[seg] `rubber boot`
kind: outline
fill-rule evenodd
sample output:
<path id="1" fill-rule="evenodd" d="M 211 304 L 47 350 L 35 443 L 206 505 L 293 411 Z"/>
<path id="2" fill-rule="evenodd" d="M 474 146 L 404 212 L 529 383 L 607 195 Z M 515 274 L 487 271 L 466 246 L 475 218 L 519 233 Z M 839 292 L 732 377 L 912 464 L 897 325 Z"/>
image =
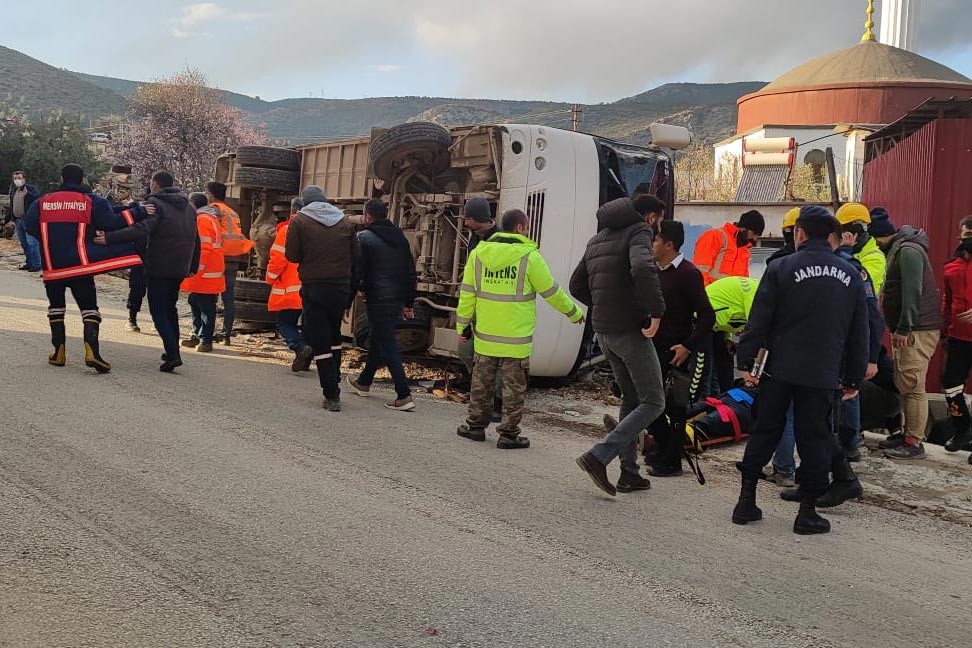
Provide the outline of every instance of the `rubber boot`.
<path id="1" fill-rule="evenodd" d="M 756 491 L 759 479 L 743 475 L 742 482 L 739 498 L 732 515 L 732 523 L 742 525 L 762 519 L 762 512 L 756 505 Z"/>
<path id="2" fill-rule="evenodd" d="M 89 317 L 84 320 L 84 330 L 83 335 L 85 351 L 85 365 L 96 370 L 100 374 L 105 374 L 111 371 L 111 365 L 100 356 L 99 336 L 100 322 L 100 318 Z"/>
<path id="3" fill-rule="evenodd" d="M 825 493 L 817 499 L 816 506 L 822 508 L 829 508 L 837 506 L 850 499 L 860 498 L 863 494 L 863 487 L 853 470 L 848 459 L 844 458 L 834 462 L 832 468 L 833 480 Z"/>
<path id="4" fill-rule="evenodd" d="M 49 364 L 55 366 L 65 366 L 66 362 L 66 334 L 64 320 L 64 309 L 49 309 L 48 315 L 51 332 L 51 341 L 54 348 L 48 359 Z"/>
<path id="5" fill-rule="evenodd" d="M 793 525 L 793 532 L 800 535 L 809 535 L 827 533 L 832 529 L 829 521 L 822 517 L 816 512 L 815 503 L 818 497 L 819 491 L 814 491 L 808 492 L 805 488 L 801 493 L 801 501 L 799 511 Z"/>
<path id="6" fill-rule="evenodd" d="M 964 387 L 957 387 L 946 391 L 946 401 L 948 406 L 950 437 L 943 446 L 947 452 L 957 452 L 963 449 L 968 443 L 972 442 L 972 422 L 964 394 Z"/>

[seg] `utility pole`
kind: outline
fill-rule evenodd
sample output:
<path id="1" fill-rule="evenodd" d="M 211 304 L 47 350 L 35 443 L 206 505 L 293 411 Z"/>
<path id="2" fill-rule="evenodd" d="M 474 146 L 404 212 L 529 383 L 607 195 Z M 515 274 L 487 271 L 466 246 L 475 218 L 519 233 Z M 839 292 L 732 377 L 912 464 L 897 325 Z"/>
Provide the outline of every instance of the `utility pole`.
<path id="1" fill-rule="evenodd" d="M 574 104 L 571 109 L 572 131 L 578 131 L 579 123 L 582 112 L 578 104 Z"/>

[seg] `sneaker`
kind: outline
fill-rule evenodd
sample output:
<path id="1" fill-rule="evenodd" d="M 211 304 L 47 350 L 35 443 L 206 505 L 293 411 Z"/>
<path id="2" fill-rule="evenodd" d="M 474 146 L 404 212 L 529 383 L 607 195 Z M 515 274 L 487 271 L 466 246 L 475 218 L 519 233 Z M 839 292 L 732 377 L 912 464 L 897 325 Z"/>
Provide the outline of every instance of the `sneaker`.
<path id="1" fill-rule="evenodd" d="M 346 383 L 353 392 L 360 397 L 370 397 L 370 386 L 365 386 L 361 385 L 352 379 L 349 374 L 346 378 Z"/>
<path id="2" fill-rule="evenodd" d="M 22 271 L 26 271 L 30 270 L 30 267 L 26 264 L 21 264 L 17 269 L 17 270 Z"/>
<path id="3" fill-rule="evenodd" d="M 141 330 L 136 321 L 129 320 L 126 325 L 126 331 L 134 333 L 140 333 Z"/>
<path id="4" fill-rule="evenodd" d="M 579 457 L 575 460 L 577 464 L 591 479 L 594 482 L 595 486 L 611 496 L 616 496 L 617 491 L 614 485 L 608 480 L 605 465 L 598 460 L 590 451 Z"/>
<path id="5" fill-rule="evenodd" d="M 530 441 L 527 437 L 521 436 L 512 437 L 501 435 L 497 442 L 496 447 L 499 449 L 526 449 L 530 447 Z"/>
<path id="6" fill-rule="evenodd" d="M 183 363 L 180 356 L 175 356 L 173 357 L 167 357 L 163 362 L 159 369 L 161 372 L 170 373 L 174 371 L 178 367 L 182 366 Z"/>
<path id="7" fill-rule="evenodd" d="M 628 493 L 636 491 L 646 490 L 650 489 L 650 481 L 644 478 L 639 474 L 632 474 L 622 470 L 621 474 L 616 487 L 617 492 Z"/>
<path id="8" fill-rule="evenodd" d="M 796 485 L 794 476 L 776 472 L 774 471 L 771 475 L 767 477 L 767 481 L 773 483 L 782 488 L 792 488 Z"/>
<path id="9" fill-rule="evenodd" d="M 324 410 L 331 412 L 341 412 L 341 401 L 338 399 L 324 399 L 322 406 Z"/>
<path id="10" fill-rule="evenodd" d="M 962 432 L 955 435 L 945 443 L 944 447 L 947 452 L 957 452 L 964 449 L 972 440 L 972 429 L 967 429 Z"/>
<path id="11" fill-rule="evenodd" d="M 461 424 L 457 430 L 457 435 L 459 436 L 473 441 L 484 442 L 486 438 L 486 432 L 484 428 L 472 428 L 466 424 Z"/>
<path id="12" fill-rule="evenodd" d="M 193 348 L 200 344 L 199 338 L 193 335 L 186 339 L 181 341 L 181 346 L 188 348 Z"/>
<path id="13" fill-rule="evenodd" d="M 885 439 L 878 443 L 878 447 L 883 450 L 894 449 L 899 447 L 905 443 L 905 435 L 902 433 L 896 433 L 890 435 Z"/>
<path id="14" fill-rule="evenodd" d="M 922 459 L 926 456 L 923 444 L 913 444 L 905 442 L 898 447 L 886 450 L 883 455 L 887 458 L 897 460 L 905 460 Z"/>
<path id="15" fill-rule="evenodd" d="M 196 352 L 207 353 L 212 352 L 213 346 L 211 342 L 201 342 L 196 348 Z"/>
<path id="16" fill-rule="evenodd" d="M 388 402 L 386 402 L 384 406 L 389 409 L 399 411 L 411 411 L 415 409 L 415 404 L 411 396 L 408 397 Z"/>
<path id="17" fill-rule="evenodd" d="M 232 346 L 232 334 L 224 334 L 223 339 L 222 341 L 225 346 Z"/>

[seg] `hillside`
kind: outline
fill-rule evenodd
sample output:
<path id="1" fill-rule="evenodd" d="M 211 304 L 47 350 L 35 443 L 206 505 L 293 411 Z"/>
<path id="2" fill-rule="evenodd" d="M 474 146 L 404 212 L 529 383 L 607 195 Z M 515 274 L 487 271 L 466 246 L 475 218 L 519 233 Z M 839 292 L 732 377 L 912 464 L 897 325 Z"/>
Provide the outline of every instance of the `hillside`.
<path id="1" fill-rule="evenodd" d="M 352 100 L 299 98 L 270 101 L 221 90 L 224 101 L 244 112 L 250 123 L 265 125 L 268 135 L 279 143 L 296 144 L 323 139 L 367 134 L 372 127 L 386 127 L 408 121 L 427 120 L 451 126 L 475 123 L 516 121 L 570 128 L 572 104 L 560 102 L 441 98 L 437 97 L 380 97 Z M 656 120 L 690 127 L 700 143 L 713 143 L 735 131 L 736 99 L 763 86 L 762 81 L 720 84 L 671 83 L 615 102 L 580 106 L 580 130 L 607 137 L 640 144 L 649 143 L 648 125 Z M 13 71 L 0 78 L 0 97 L 12 96 L 15 102 L 22 95 L 33 112 L 68 110 L 93 118 L 122 114 L 126 100 L 142 82 L 70 72 L 55 68 L 10 49 L 0 47 L 0 69 Z"/>
<path id="2" fill-rule="evenodd" d="M 56 112 L 68 112 L 81 115 L 83 119 L 102 117 L 113 114 L 121 114 L 125 108 L 124 98 L 116 93 L 89 83 L 70 72 L 56 68 L 11 49 L 0 46 L 0 94 L 0 100 L 16 104 L 22 101 L 34 116 Z"/>

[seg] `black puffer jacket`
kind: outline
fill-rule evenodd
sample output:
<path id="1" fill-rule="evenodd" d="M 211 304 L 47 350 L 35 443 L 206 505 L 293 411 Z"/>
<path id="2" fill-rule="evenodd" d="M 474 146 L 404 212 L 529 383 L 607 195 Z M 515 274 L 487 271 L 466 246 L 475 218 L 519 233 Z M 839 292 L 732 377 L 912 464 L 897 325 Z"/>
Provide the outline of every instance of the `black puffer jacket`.
<path id="1" fill-rule="evenodd" d="M 145 276 L 149 277 L 173 279 L 182 279 L 194 274 L 198 268 L 200 245 L 197 230 L 195 209 L 191 206 L 185 193 L 177 187 L 169 187 L 149 196 L 145 201 L 156 206 L 156 213 L 127 228 L 105 233 L 107 243 L 130 242 L 146 246 L 143 256 Z"/>
<path id="2" fill-rule="evenodd" d="M 374 223 L 357 235 L 360 248 L 359 288 L 365 295 L 368 304 L 401 304 L 408 308 L 413 306 L 416 290 L 416 278 L 415 265 L 407 239 L 397 226 L 385 219 Z"/>
<path id="3" fill-rule="evenodd" d="M 598 210 L 597 217 L 601 230 L 588 244 L 583 258 L 571 277 L 569 289 L 573 296 L 592 309 L 590 317 L 595 333 L 626 333 L 647 327 L 652 317 L 662 317 L 665 307 L 656 265 L 652 253 L 653 232 L 633 207 L 630 199 L 622 198 L 607 203 Z"/>

